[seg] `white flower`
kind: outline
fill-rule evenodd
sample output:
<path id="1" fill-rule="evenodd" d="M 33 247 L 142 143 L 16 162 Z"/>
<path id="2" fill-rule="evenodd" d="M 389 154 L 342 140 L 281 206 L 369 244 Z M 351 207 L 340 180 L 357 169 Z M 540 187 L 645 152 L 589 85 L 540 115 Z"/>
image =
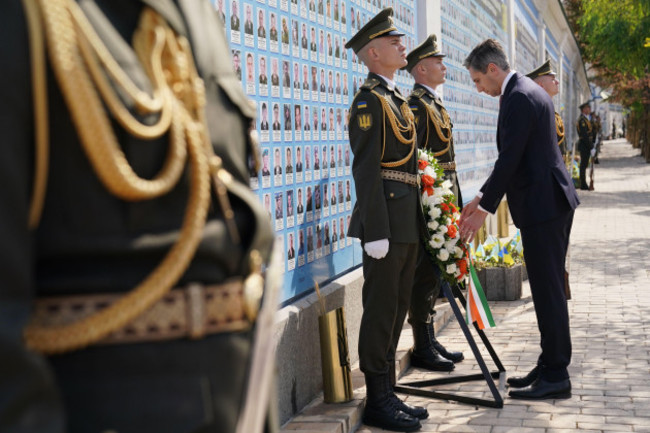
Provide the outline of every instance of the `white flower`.
<path id="1" fill-rule="evenodd" d="M 452 264 L 454 263 L 447 265 L 446 270 L 447 273 L 453 275 L 455 275 L 457 268 L 456 264 Z"/>
<path id="2" fill-rule="evenodd" d="M 434 234 L 431 238 L 429 243 L 432 248 L 437 249 L 441 247 L 444 243 L 444 237 L 438 234 Z"/>
<path id="3" fill-rule="evenodd" d="M 450 190 L 452 186 L 452 183 L 448 180 L 444 180 L 442 183 L 442 188 Z"/>
<path id="4" fill-rule="evenodd" d="M 424 150 L 420 150 L 419 149 L 418 154 L 419 159 L 429 162 L 430 161 L 427 152 L 423 151 Z"/>
<path id="5" fill-rule="evenodd" d="M 449 259 L 449 254 L 447 250 L 446 249 L 442 249 L 438 252 L 437 257 L 438 259 L 444 262 L 445 261 Z"/>
<path id="6" fill-rule="evenodd" d="M 427 175 L 428 175 L 434 178 L 435 181 L 436 177 L 436 173 L 434 169 L 431 166 L 427 166 L 424 170 L 424 174 Z"/>
<path id="7" fill-rule="evenodd" d="M 438 229 L 438 233 L 444 238 L 444 237 L 446 234 L 448 229 L 447 229 L 446 225 L 443 224 L 442 223 Z"/>
<path id="8" fill-rule="evenodd" d="M 463 257 L 463 250 L 460 248 L 456 246 L 455 248 L 454 246 L 454 256 L 459 259 Z"/>
<path id="9" fill-rule="evenodd" d="M 445 248 L 450 254 L 454 254 L 457 243 L 458 242 L 454 239 L 452 239 L 445 242 Z"/>
<path id="10" fill-rule="evenodd" d="M 435 231 L 438 228 L 439 224 L 437 221 L 433 220 L 429 222 L 427 224 L 429 228 L 430 229 Z"/>
<path id="11" fill-rule="evenodd" d="M 441 211 L 440 208 L 433 206 L 429 211 L 429 216 L 434 219 L 436 219 L 441 215 Z"/>

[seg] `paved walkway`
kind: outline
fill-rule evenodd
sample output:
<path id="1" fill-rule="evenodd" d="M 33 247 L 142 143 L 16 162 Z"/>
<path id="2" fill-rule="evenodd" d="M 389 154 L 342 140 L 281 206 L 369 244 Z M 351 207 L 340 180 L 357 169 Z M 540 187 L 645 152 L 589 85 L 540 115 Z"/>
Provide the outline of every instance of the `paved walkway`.
<path id="1" fill-rule="evenodd" d="M 422 432 L 515 432 L 519 433 L 620 432 L 650 432 L 650 313 L 650 164 L 644 163 L 638 151 L 622 140 L 604 142 L 595 174 L 595 191 L 579 191 L 581 204 L 575 215 L 570 248 L 570 279 L 573 298 L 569 303 L 572 331 L 573 357 L 570 369 L 574 396 L 568 400 L 529 402 L 505 398 L 504 409 L 492 409 L 445 401 L 408 396 L 409 403 L 427 406 L 430 416 L 423 424 Z M 525 281 L 523 299 L 512 302 L 492 302 L 491 306 L 497 328 L 485 331 L 510 376 L 527 372 L 534 364 L 539 353 L 539 336 L 528 286 Z M 364 388 L 355 388 L 355 401 L 345 405 L 327 405 L 317 401 L 283 428 L 284 432 L 304 431 L 376 433 L 384 430 L 358 425 Z M 467 359 L 456 366 L 455 375 L 480 372 L 456 322 L 452 320 L 439 336 L 448 348 L 464 350 Z M 486 384 L 478 382 L 435 387 L 436 390 L 449 390 L 484 398 L 491 397 Z M 400 378 L 401 382 L 441 376 L 411 368 Z M 405 330 L 399 346 L 403 349 L 411 344 L 410 330 Z"/>

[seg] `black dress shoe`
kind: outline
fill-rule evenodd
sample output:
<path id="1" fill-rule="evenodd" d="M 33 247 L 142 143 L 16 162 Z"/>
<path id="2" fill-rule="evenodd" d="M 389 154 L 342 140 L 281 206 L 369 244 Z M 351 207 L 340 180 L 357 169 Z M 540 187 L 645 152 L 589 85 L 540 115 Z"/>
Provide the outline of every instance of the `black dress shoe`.
<path id="1" fill-rule="evenodd" d="M 411 366 L 421 368 L 433 371 L 441 371 L 448 372 L 454 370 L 455 366 L 453 362 L 440 355 L 435 349 L 431 348 L 427 350 L 421 351 L 414 349 L 411 355 Z"/>
<path id="2" fill-rule="evenodd" d="M 363 416 L 363 424 L 370 426 L 377 427 L 386 430 L 401 432 L 414 432 L 420 429 L 421 425 L 418 419 L 407 414 L 398 409 L 392 404 L 388 403 L 383 405 L 369 405 L 367 402 Z"/>
<path id="3" fill-rule="evenodd" d="M 392 394 L 391 400 L 395 407 L 401 411 L 415 418 L 421 419 L 425 419 L 429 417 L 429 413 L 425 407 L 415 406 L 407 404 L 394 394 Z"/>
<path id="4" fill-rule="evenodd" d="M 464 358 L 463 352 L 451 352 L 446 349 L 437 339 L 433 339 L 432 346 L 445 358 L 455 363 L 462 361 Z"/>
<path id="5" fill-rule="evenodd" d="M 522 389 L 512 390 L 508 393 L 510 397 L 516 399 L 534 400 L 555 399 L 566 399 L 571 397 L 571 383 L 569 379 L 558 382 L 548 382 L 540 377 L 536 379 L 531 386 Z"/>
<path id="6" fill-rule="evenodd" d="M 532 370 L 525 376 L 516 377 L 512 377 L 507 379 L 507 383 L 510 387 L 517 388 L 523 388 L 531 385 L 539 376 L 539 366 L 537 366 Z"/>

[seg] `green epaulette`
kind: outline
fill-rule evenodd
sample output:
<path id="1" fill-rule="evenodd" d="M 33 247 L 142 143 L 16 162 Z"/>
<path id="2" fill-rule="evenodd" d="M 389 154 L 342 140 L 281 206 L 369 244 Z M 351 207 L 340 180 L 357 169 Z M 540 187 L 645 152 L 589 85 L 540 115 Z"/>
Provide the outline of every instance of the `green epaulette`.
<path id="1" fill-rule="evenodd" d="M 380 84 L 379 80 L 375 78 L 369 78 L 367 79 L 366 79 L 362 86 L 361 85 L 360 89 L 368 90 L 372 90 L 373 89 Z"/>
<path id="2" fill-rule="evenodd" d="M 418 88 L 414 90 L 411 94 L 412 96 L 417 98 L 420 99 L 427 93 L 425 89 L 418 87 Z"/>

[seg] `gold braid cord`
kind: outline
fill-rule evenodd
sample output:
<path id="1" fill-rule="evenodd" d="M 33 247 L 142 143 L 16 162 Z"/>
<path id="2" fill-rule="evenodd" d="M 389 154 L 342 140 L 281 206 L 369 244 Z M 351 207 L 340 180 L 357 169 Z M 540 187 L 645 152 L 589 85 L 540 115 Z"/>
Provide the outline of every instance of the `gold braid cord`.
<path id="1" fill-rule="evenodd" d="M 155 88 L 152 98 L 137 89 L 116 65 L 74 1 L 68 0 L 39 0 L 51 63 L 87 156 L 100 180 L 111 193 L 125 200 L 153 199 L 170 190 L 178 181 L 188 155 L 191 169 L 190 194 L 178 240 L 158 266 L 133 290 L 111 306 L 77 322 L 57 327 L 27 326 L 24 335 L 27 346 L 35 350 L 50 354 L 74 350 L 92 344 L 127 324 L 162 298 L 185 272 L 200 242 L 210 203 L 210 178 L 220 170 L 220 160 L 214 154 L 208 140 L 204 112 L 205 97 L 203 85 L 194 68 L 192 54 L 185 39 L 175 34 L 158 14 L 147 8 L 143 11 L 134 43 L 138 56 Z M 109 109 L 128 132 L 140 137 L 154 138 L 169 132 L 171 146 L 165 165 L 155 180 L 141 179 L 136 175 L 120 148 L 95 87 L 99 88 Z M 159 114 L 159 121 L 153 127 L 136 123 L 125 108 L 120 106 L 100 76 L 97 62 L 101 63 L 118 84 L 135 100 L 140 111 Z"/>
<path id="2" fill-rule="evenodd" d="M 381 166 L 391 168 L 397 167 L 403 165 L 408 162 L 413 154 L 416 145 L 417 137 L 414 120 L 414 116 L 407 103 L 403 103 L 400 107 L 401 114 L 405 120 L 406 124 L 402 125 L 390 106 L 389 102 L 384 96 L 373 90 L 370 92 L 377 96 L 381 104 L 384 115 L 388 120 L 394 135 L 400 143 L 410 146 L 410 150 L 406 157 L 394 162 L 381 162 Z M 384 142 L 382 146 L 382 159 L 383 157 L 383 149 L 385 148 L 386 132 L 386 123 L 382 118 L 383 130 L 383 138 Z"/>
<path id="3" fill-rule="evenodd" d="M 452 134 L 451 121 L 447 111 L 442 107 L 440 115 L 430 104 L 428 104 L 423 101 L 428 117 L 431 121 L 441 142 L 447 144 L 446 148 L 433 154 L 437 157 L 443 155 L 449 151 Z"/>
<path id="4" fill-rule="evenodd" d="M 558 139 L 558 145 L 561 145 L 564 141 L 565 137 L 565 133 L 564 126 L 562 119 L 558 113 L 555 113 L 556 128 L 556 132 Z"/>

